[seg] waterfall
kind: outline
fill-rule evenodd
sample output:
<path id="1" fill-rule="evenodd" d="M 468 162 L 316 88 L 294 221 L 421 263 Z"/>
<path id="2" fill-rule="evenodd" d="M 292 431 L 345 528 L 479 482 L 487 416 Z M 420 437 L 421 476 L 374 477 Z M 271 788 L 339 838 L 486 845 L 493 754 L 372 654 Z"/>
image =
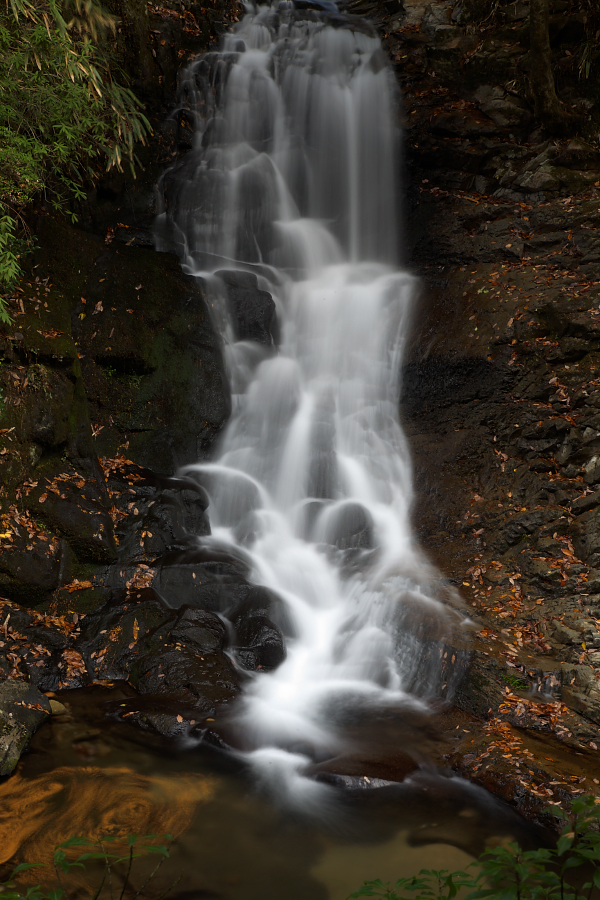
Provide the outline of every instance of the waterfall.
<path id="1" fill-rule="evenodd" d="M 181 78 L 181 116 L 193 126 L 193 148 L 164 175 L 157 231 L 162 248 L 177 248 L 186 271 L 203 278 L 225 342 L 234 409 L 215 462 L 192 467 L 209 492 L 212 541 L 244 555 L 252 567 L 252 580 L 274 591 L 286 607 L 287 657 L 276 670 L 254 674 L 236 716 L 251 763 L 263 774 L 304 793 L 311 783 L 301 775 L 308 762 L 345 751 L 344 720 L 358 711 L 422 709 L 448 693 L 450 676 L 442 654 L 454 619 L 440 599 L 440 584 L 411 536 L 412 475 L 410 457 L 398 414 L 401 362 L 415 295 L 415 278 L 399 267 L 399 140 L 397 87 L 377 37 L 365 22 L 339 13 L 331 2 L 321 12 L 282 2 L 276 7 L 255 7 L 225 39 L 222 49 L 193 62 Z M 273 296 L 277 311 L 279 345 L 240 340 L 226 296 L 232 282 Z"/>

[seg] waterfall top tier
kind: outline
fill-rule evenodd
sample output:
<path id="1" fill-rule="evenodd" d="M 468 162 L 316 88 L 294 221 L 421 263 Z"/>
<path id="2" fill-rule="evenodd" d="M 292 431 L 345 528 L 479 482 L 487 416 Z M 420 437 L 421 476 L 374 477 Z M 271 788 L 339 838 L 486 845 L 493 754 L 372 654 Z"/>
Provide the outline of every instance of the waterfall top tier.
<path id="1" fill-rule="evenodd" d="M 222 51 L 207 54 L 187 68 L 181 83 L 179 123 L 194 129 L 193 147 L 165 179 L 166 213 L 162 220 L 170 241 L 176 243 L 192 269 L 215 269 L 228 262 L 262 263 L 299 276 L 335 260 L 397 262 L 396 179 L 398 140 L 395 111 L 397 91 L 378 40 L 359 19 L 296 9 L 291 4 L 281 3 L 278 9 L 262 6 L 225 37 Z"/>

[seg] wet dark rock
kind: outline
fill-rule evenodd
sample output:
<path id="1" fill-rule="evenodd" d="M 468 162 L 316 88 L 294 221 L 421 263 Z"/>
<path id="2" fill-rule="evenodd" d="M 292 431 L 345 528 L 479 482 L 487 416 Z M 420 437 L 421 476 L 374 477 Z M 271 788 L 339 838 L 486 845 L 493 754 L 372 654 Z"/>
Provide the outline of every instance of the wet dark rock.
<path id="1" fill-rule="evenodd" d="M 168 695 L 178 704 L 185 704 L 207 715 L 223 703 L 229 702 L 239 691 L 239 676 L 224 651 L 230 641 L 227 624 L 212 611 L 182 603 L 181 593 L 177 610 L 168 608 L 161 597 L 150 588 L 137 590 L 133 588 L 124 600 L 117 598 L 100 610 L 86 617 L 77 646 L 83 656 L 90 678 L 94 680 L 127 680 L 142 694 Z M 276 607 L 278 598 L 245 584 L 245 606 L 239 604 L 234 624 L 235 643 L 240 661 L 245 668 L 274 668 L 285 656 L 284 639 L 280 631 L 263 613 Z M 238 594 L 228 594 L 227 586 L 214 585 L 222 590 L 213 605 L 226 608 L 236 604 Z M 193 572 L 184 570 L 178 573 L 188 586 Z"/>
<path id="2" fill-rule="evenodd" d="M 508 127 L 521 127 L 525 126 L 532 121 L 532 113 L 522 101 L 510 96 L 506 96 L 496 99 L 490 99 L 481 103 L 481 109 L 495 124 L 503 128 Z"/>
<path id="3" fill-rule="evenodd" d="M 556 417 L 543 420 L 521 430 L 524 438 L 535 440 L 546 439 L 551 438 L 553 443 L 557 443 L 561 435 L 570 430 L 570 424 L 564 419 Z M 548 446 L 553 445 L 549 442 Z"/>
<path id="4" fill-rule="evenodd" d="M 178 491 L 164 490 L 152 501 L 140 525 L 144 552 L 152 558 L 176 551 L 185 550 L 196 543 L 196 537 L 210 535 L 210 526 L 205 511 L 203 498 L 197 493 L 190 490 Z"/>
<path id="5" fill-rule="evenodd" d="M 62 552 L 58 543 L 51 544 L 38 538 L 20 537 L 13 541 L 11 549 L 4 548 L 0 556 L 0 592 L 9 599 L 27 606 L 35 606 L 48 599 L 49 595 L 58 587 L 60 581 Z"/>
<path id="6" fill-rule="evenodd" d="M 205 714 L 214 713 L 218 707 L 233 700 L 239 692 L 240 682 L 235 670 L 228 658 L 221 653 L 210 651 L 201 651 L 183 648 L 166 648 L 162 653 L 148 656 L 141 660 L 136 672 L 131 678 L 131 682 L 141 694 L 167 694 L 175 698 L 178 702 L 187 703 Z"/>
<path id="7" fill-rule="evenodd" d="M 181 492 L 187 501 L 187 492 L 191 492 L 196 495 L 194 499 L 190 496 L 189 501 L 194 504 L 199 503 L 205 511 L 209 504 L 209 499 L 203 486 L 199 484 L 193 473 L 181 475 L 167 475 L 159 473 L 147 468 L 136 467 L 135 471 L 138 476 L 136 483 L 136 489 L 152 487 L 157 491 L 168 490 Z"/>
<path id="8" fill-rule="evenodd" d="M 598 688 L 594 670 L 591 666 L 583 665 L 567 665 L 563 665 L 562 676 L 562 689 L 561 693 L 563 702 L 567 703 L 569 707 L 581 713 L 588 719 L 600 725 L 600 692 Z"/>
<path id="9" fill-rule="evenodd" d="M 34 733 L 51 712 L 48 699 L 34 686 L 23 681 L 10 679 L 0 682 L 0 777 L 8 775 L 12 772 Z"/>
<path id="10" fill-rule="evenodd" d="M 243 667 L 249 669 L 265 668 L 270 669 L 275 668 L 282 663 L 286 655 L 284 638 L 281 632 L 269 618 L 259 615 L 253 615 L 238 620 L 235 631 L 237 647 L 237 657 Z"/>
<path id="11" fill-rule="evenodd" d="M 63 635 L 55 633 L 48 635 L 38 629 L 36 634 L 25 632 L 26 639 L 31 642 L 21 652 L 20 668 L 28 678 L 30 682 L 43 692 L 56 691 L 65 686 L 72 688 L 80 687 L 88 683 L 88 677 L 83 665 L 75 669 L 69 668 L 69 661 L 73 646 L 73 640 L 65 639 Z M 80 661 L 79 654 L 76 650 L 76 660 Z"/>
<path id="12" fill-rule="evenodd" d="M 115 478 L 111 478 L 111 485 L 118 509 L 123 517 L 116 528 L 119 539 L 119 557 L 126 565 L 150 561 L 155 558 L 183 552 L 198 545 L 198 537 L 210 535 L 210 525 L 205 511 L 208 504 L 208 498 L 203 488 L 192 479 L 163 476 L 135 467 L 128 467 L 137 480 L 124 483 L 136 485 L 124 491 L 122 482 Z"/>
<path id="13" fill-rule="evenodd" d="M 244 592 L 248 587 L 246 579 L 249 573 L 249 568 L 243 561 L 227 552 L 198 549 L 175 555 L 172 559 L 164 558 L 158 561 L 158 572 L 153 585 L 166 603 L 173 608 L 188 605 L 219 612 L 229 609 L 239 595 L 238 591 Z"/>
<path id="14" fill-rule="evenodd" d="M 170 632 L 171 641 L 178 642 L 196 651 L 220 651 L 224 649 L 227 637 L 227 629 L 222 620 L 214 613 L 189 607 L 183 607 L 180 611 L 175 625 Z"/>
<path id="15" fill-rule="evenodd" d="M 82 673 L 69 668 L 69 659 L 65 657 L 65 651 L 70 651 L 73 646 L 73 635 L 68 635 L 62 620 L 55 620 L 36 612 L 29 612 L 7 603 L 0 611 L 3 627 L 2 636 L 12 664 L 7 668 L 6 675 L 23 675 L 41 691 L 50 691 L 57 690 L 62 682 L 69 682 L 71 686 L 77 686 L 85 680 Z M 80 657 L 77 653 L 74 658 L 79 661 Z"/>
<path id="16" fill-rule="evenodd" d="M 67 442 L 70 432 L 69 414 L 73 406 L 75 387 L 74 381 L 63 372 L 38 365 L 39 391 L 35 392 L 26 408 L 21 422 L 20 437 L 21 441 L 33 441 L 45 447 L 59 447 Z M 32 379 L 35 383 L 35 373 L 32 373 Z"/>
<path id="17" fill-rule="evenodd" d="M 594 491 L 594 493 L 582 496 L 575 500 L 571 504 L 571 510 L 575 516 L 600 506 L 600 490 Z"/>
<path id="18" fill-rule="evenodd" d="M 202 711 L 194 697 L 190 703 L 175 696 L 161 693 L 137 694 L 132 697 L 109 700 L 106 706 L 106 711 L 124 722 L 144 729 L 153 731 L 167 738 L 175 738 L 188 737 L 198 742 L 203 741 L 221 749 L 230 749 L 216 732 L 211 729 L 214 719 L 210 716 L 211 706 Z"/>
<path id="19" fill-rule="evenodd" d="M 600 457 L 596 456 L 592 456 L 585 464 L 584 477 L 584 481 L 589 485 L 594 485 L 600 483 Z"/>
<path id="20" fill-rule="evenodd" d="M 361 504 L 349 502 L 335 508 L 327 512 L 326 531 L 325 539 L 340 550 L 357 549 L 371 549 L 373 545 L 373 524 L 371 516 Z"/>
<path id="21" fill-rule="evenodd" d="M 549 352 L 547 358 L 549 362 L 559 361 L 568 362 L 579 360 L 593 349 L 590 345 L 589 341 L 581 338 L 571 337 L 565 337 L 560 340 L 559 346 Z"/>
<path id="22" fill-rule="evenodd" d="M 124 713 L 123 717 L 128 723 L 137 725 L 142 728 L 151 729 L 164 737 L 173 738 L 182 737 L 188 734 L 190 730 L 190 723 L 179 712 L 169 711 L 156 711 L 149 708 L 143 711 L 135 710 Z M 170 699 L 170 707 L 176 706 L 174 699 Z M 191 714 L 199 715 L 194 709 Z"/>
<path id="23" fill-rule="evenodd" d="M 567 146 L 558 156 L 555 161 L 558 166 L 570 168 L 576 168 L 584 170 L 594 169 L 596 170 L 600 169 L 600 154 L 596 148 L 579 139 L 574 139 L 569 142 Z"/>
<path id="24" fill-rule="evenodd" d="M 72 592 L 66 589 L 59 589 L 53 593 L 53 609 L 54 607 L 59 615 L 68 612 L 86 615 L 97 610 L 110 600 L 113 591 L 108 587 L 104 585 L 99 584 L 94 586 Z"/>
<path id="25" fill-rule="evenodd" d="M 94 477 L 81 477 L 77 471 L 65 466 L 66 472 L 59 471 L 41 479 L 31 494 L 31 506 L 37 516 L 43 519 L 50 528 L 64 538 L 79 560 L 102 563 L 116 559 L 117 549 L 114 537 L 113 523 L 108 511 L 108 497 L 103 482 Z"/>
<path id="26" fill-rule="evenodd" d="M 494 545 L 503 551 L 514 545 L 524 537 L 535 533 L 544 526 L 554 521 L 561 516 L 562 510 L 547 508 L 537 510 L 518 513 L 502 523 L 493 538 Z"/>
<path id="27" fill-rule="evenodd" d="M 458 707 L 475 715 L 487 718 L 489 708 L 498 708 L 503 699 L 504 692 L 500 678 L 500 666 L 490 663 L 483 654 L 476 652 L 471 657 L 468 674 L 459 687 L 456 696 L 455 702 Z"/>
<path id="28" fill-rule="evenodd" d="M 136 591 L 132 598 L 133 602 L 123 601 L 112 602 L 96 612 L 86 616 L 82 629 L 82 635 L 77 645 L 84 658 L 89 675 L 94 680 L 127 680 L 132 669 L 143 655 L 151 649 L 157 650 L 168 641 L 168 625 L 175 621 L 175 615 L 163 605 L 159 597 L 150 589 Z M 138 593 L 141 599 L 136 602 Z"/>
<path id="29" fill-rule="evenodd" d="M 238 589 L 237 596 L 232 595 L 232 603 L 227 612 L 227 617 L 235 624 L 255 616 L 265 617 L 273 622 L 277 628 L 287 636 L 292 636 L 294 632 L 288 611 L 284 602 L 275 592 L 263 586 L 245 584 Z"/>
<path id="30" fill-rule="evenodd" d="M 233 313 L 237 336 L 238 340 L 250 340 L 270 345 L 276 342 L 276 310 L 271 294 L 266 291 L 259 289 L 257 276 L 249 272 L 222 270 L 215 273 L 225 283 L 228 299 Z"/>
<path id="31" fill-rule="evenodd" d="M 160 567 L 154 582 L 155 589 L 167 605 L 174 610 L 184 605 L 189 605 L 202 609 L 219 612 L 228 606 L 227 592 L 223 584 L 217 580 L 199 564 L 176 564 Z"/>
<path id="32" fill-rule="evenodd" d="M 600 509 L 595 508 L 578 516 L 573 523 L 573 544 L 579 557 L 585 561 L 594 562 L 596 554 L 600 553 Z"/>
<path id="33" fill-rule="evenodd" d="M 290 633 L 290 624 L 283 603 L 279 597 L 271 591 L 262 587 L 250 587 L 245 597 L 229 611 L 228 615 L 233 625 L 237 659 L 245 669 L 275 668 L 284 660 L 286 653 L 283 631 Z"/>
<path id="34" fill-rule="evenodd" d="M 479 357 L 468 357 L 456 358 L 434 356 L 418 361 L 410 361 L 403 371 L 403 394 L 402 407 L 406 416 L 421 415 L 438 408 L 484 399 L 494 393 L 502 379 L 501 373 L 488 361 Z"/>

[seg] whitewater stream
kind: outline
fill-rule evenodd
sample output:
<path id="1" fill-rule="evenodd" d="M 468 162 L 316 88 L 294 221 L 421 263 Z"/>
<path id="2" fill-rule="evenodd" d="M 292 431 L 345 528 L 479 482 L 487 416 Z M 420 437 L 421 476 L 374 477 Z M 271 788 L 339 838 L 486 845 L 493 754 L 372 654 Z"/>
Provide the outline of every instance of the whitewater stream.
<path id="1" fill-rule="evenodd" d="M 244 735 L 246 756 L 262 781 L 270 781 L 289 796 L 307 798 L 328 788 L 303 776 L 310 764 L 348 750 L 348 722 L 380 711 L 426 711 L 453 689 L 444 649 L 457 618 L 441 600 L 441 581 L 418 550 L 411 528 L 412 480 L 410 456 L 399 418 L 400 376 L 416 291 L 415 279 L 401 268 L 399 96 L 379 40 L 367 24 L 323 2 L 323 11 L 301 10 L 284 2 L 250 11 L 224 41 L 221 49 L 193 62 L 181 78 L 181 107 L 193 129 L 193 147 L 164 177 L 157 231 L 162 249 L 177 248 L 185 270 L 202 279 L 224 341 L 234 409 L 215 460 L 192 467 L 210 495 L 211 543 L 244 557 L 251 566 L 252 580 L 274 591 L 286 604 L 287 658 L 274 672 L 256 672 L 237 711 L 236 726 Z M 269 292 L 276 305 L 277 325 L 271 345 L 239 339 L 227 289 L 230 283 Z"/>

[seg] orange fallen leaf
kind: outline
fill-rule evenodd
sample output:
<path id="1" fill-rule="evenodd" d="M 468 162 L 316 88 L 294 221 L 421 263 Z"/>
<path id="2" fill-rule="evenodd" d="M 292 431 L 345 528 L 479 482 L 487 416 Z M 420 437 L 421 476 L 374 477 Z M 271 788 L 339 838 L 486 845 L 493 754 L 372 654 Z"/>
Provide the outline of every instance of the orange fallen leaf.
<path id="1" fill-rule="evenodd" d="M 39 334 L 46 338 L 55 338 L 64 333 L 55 329 L 51 329 L 46 331 L 37 330 Z"/>
<path id="2" fill-rule="evenodd" d="M 74 579 L 70 584 L 63 586 L 69 593 L 76 591 L 85 589 L 93 587 L 92 582 L 88 580 L 82 581 L 77 580 L 79 579 Z"/>

